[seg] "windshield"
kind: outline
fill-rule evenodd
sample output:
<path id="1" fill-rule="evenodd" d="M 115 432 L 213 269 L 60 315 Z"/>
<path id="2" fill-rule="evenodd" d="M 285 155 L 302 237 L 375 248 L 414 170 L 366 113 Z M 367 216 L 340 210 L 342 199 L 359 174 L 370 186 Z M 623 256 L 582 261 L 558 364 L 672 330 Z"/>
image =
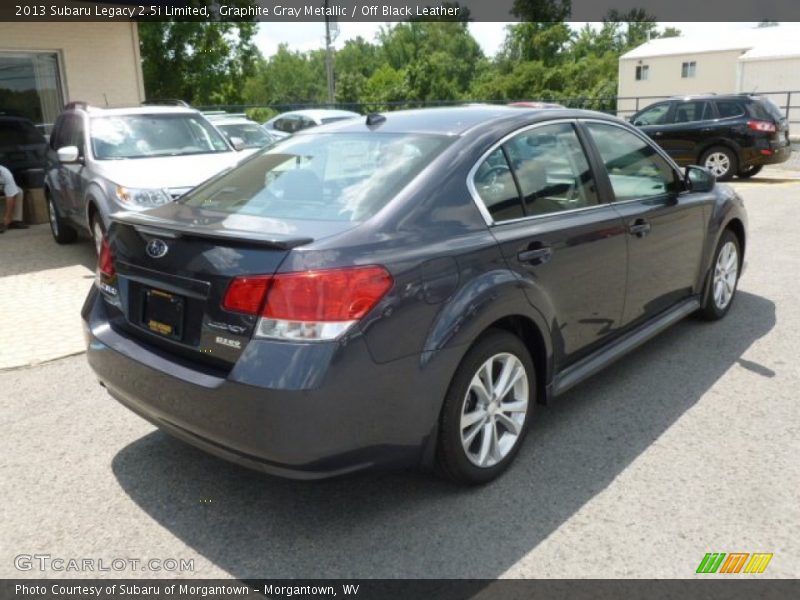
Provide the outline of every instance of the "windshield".
<path id="1" fill-rule="evenodd" d="M 93 117 L 91 121 L 91 136 L 90 140 L 95 158 L 102 160 L 143 158 L 225 152 L 231 150 L 223 137 L 202 116 L 190 114 L 135 114 L 113 116 Z"/>
<path id="2" fill-rule="evenodd" d="M 245 148 L 257 148 L 265 146 L 271 143 L 272 139 L 261 127 L 256 124 L 243 124 L 219 124 L 217 127 L 230 139 L 235 138 L 240 138 L 244 143 Z"/>
<path id="3" fill-rule="evenodd" d="M 317 220 L 362 221 L 373 215 L 401 190 L 450 143 L 451 139 L 443 136 L 408 134 L 353 133 L 302 135 L 283 141 L 197 188 L 178 201 L 188 205 L 237 214 L 276 218 Z"/>

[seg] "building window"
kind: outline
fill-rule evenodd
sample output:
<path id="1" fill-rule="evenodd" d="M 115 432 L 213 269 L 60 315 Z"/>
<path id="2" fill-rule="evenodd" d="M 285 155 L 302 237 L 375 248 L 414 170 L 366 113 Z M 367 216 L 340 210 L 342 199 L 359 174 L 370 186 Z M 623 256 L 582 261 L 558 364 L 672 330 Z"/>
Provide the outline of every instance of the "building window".
<path id="1" fill-rule="evenodd" d="M 696 64 L 695 60 L 690 62 L 682 62 L 681 77 L 684 78 L 694 78 L 696 74 Z"/>
<path id="2" fill-rule="evenodd" d="M 636 67 L 636 73 L 635 77 L 637 81 L 647 80 L 649 75 L 649 65 L 640 65 Z"/>
<path id="3" fill-rule="evenodd" d="M 0 107 L 5 111 L 29 118 L 43 134 L 49 134 L 53 124 L 64 104 L 57 54 L 41 52 L 30 53 L 26 52 L 0 52 Z"/>

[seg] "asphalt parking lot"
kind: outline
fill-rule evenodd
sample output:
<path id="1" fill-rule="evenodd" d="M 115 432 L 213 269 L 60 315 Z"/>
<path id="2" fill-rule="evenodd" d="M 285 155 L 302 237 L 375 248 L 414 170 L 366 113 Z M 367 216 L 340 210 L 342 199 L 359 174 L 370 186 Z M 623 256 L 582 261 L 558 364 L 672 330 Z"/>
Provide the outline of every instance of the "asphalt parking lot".
<path id="1" fill-rule="evenodd" d="M 194 571 L 168 573 L 130 568 L 107 576 L 262 577 L 415 577 L 690 578 L 706 552 L 769 552 L 775 555 L 762 577 L 796 578 L 800 572 L 800 423 L 798 342 L 800 327 L 800 235 L 797 224 L 800 184 L 797 174 L 775 172 L 735 185 L 745 199 L 751 220 L 746 269 L 732 312 L 718 324 L 684 321 L 538 413 L 530 436 L 510 471 L 493 485 L 465 490 L 414 472 L 369 474 L 313 483 L 288 481 L 260 475 L 208 456 L 166 436 L 110 399 L 96 383 L 82 355 L 0 371 L 1 472 L 0 577 L 94 576 L 99 573 L 18 571 L 13 558 L 24 553 L 66 558 L 194 559 Z M 29 268 L 29 272 L 87 264 L 88 257 L 77 247 L 52 253 L 59 262 Z M 29 298 L 20 327 L 34 334 L 50 317 Z M 0 290 L 16 289 L 9 281 L 3 272 Z"/>

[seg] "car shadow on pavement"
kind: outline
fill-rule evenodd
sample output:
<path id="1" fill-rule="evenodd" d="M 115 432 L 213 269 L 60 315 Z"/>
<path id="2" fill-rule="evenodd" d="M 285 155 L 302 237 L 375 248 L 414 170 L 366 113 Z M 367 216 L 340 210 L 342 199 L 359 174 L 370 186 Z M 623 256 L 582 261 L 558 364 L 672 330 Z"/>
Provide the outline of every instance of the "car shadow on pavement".
<path id="1" fill-rule="evenodd" d="M 726 320 L 710 324 L 688 318 L 547 407 L 539 407 L 532 430 L 514 464 L 502 478 L 485 487 L 461 488 L 416 472 L 368 473 L 320 482 L 298 482 L 263 476 L 207 455 L 156 431 L 118 451 L 111 468 L 125 492 L 153 519 L 202 556 L 235 577 L 350 577 L 494 578 L 506 571 L 601 491 L 687 411 L 738 361 L 752 344 L 775 327 L 775 305 L 767 299 L 740 291 Z M 759 365 L 754 372 L 773 373 L 769 366 Z"/>

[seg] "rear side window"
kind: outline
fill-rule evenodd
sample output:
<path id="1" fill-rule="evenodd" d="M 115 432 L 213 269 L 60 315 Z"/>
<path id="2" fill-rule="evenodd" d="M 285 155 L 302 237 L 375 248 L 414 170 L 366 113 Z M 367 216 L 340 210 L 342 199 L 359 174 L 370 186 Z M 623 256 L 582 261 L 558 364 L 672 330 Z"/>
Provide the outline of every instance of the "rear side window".
<path id="1" fill-rule="evenodd" d="M 298 135 L 283 141 L 197 188 L 179 200 L 185 204 L 238 215 L 307 220 L 360 221 L 369 218 L 384 206 L 431 162 L 453 140 L 449 137 L 417 134 L 385 134 L 372 132 L 307 135 Z"/>
<path id="2" fill-rule="evenodd" d="M 522 218 L 524 214 L 518 189 L 508 162 L 502 148 L 496 148 L 478 167 L 473 178 L 473 184 L 478 195 L 495 222 L 499 222 Z"/>
<path id="3" fill-rule="evenodd" d="M 666 160 L 648 143 L 633 133 L 617 126 L 598 123 L 586 123 L 604 163 L 610 179 L 616 201 L 620 201 L 653 197 L 677 191 L 677 182 L 676 173 Z"/>
<path id="4" fill-rule="evenodd" d="M 691 101 L 687 102 L 682 102 L 677 105 L 675 110 L 673 122 L 677 124 L 693 122 L 699 121 L 711 118 L 711 108 L 708 102 L 704 101 Z"/>
<path id="5" fill-rule="evenodd" d="M 717 101 L 716 104 L 717 109 L 720 118 L 731 118 L 745 115 L 745 110 L 744 105 L 742 102 L 730 100 L 732 101 Z"/>
<path id="6" fill-rule="evenodd" d="M 519 134 L 504 145 L 520 188 L 526 215 L 538 215 L 558 212 L 595 205 L 599 202 L 588 162 L 572 125 L 567 123 L 559 123 L 535 128 Z"/>

